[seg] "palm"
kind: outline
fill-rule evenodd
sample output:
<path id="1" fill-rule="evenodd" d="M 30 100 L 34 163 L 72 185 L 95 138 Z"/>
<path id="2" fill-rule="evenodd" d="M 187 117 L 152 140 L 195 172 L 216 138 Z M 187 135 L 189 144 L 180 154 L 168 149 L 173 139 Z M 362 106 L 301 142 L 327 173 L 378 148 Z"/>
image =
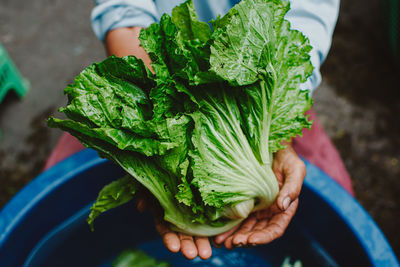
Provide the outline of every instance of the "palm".
<path id="1" fill-rule="evenodd" d="M 231 230 L 216 237 L 215 244 L 224 244 L 226 248 L 230 249 L 236 246 L 242 246 L 266 244 L 282 236 L 294 215 L 298 205 L 298 198 L 305 175 L 305 168 L 304 164 L 299 158 L 289 144 L 287 148 L 275 154 L 273 165 L 273 170 L 277 179 L 281 189 L 276 201 L 270 208 L 256 212 L 249 216 L 242 224 Z"/>
<path id="2" fill-rule="evenodd" d="M 294 215 L 298 205 L 298 199 L 295 199 L 285 211 L 280 210 L 276 205 L 272 207 L 255 213 L 251 215 L 239 226 L 231 230 L 216 237 L 216 243 L 220 243 L 224 242 L 224 244 L 227 249 L 231 249 L 236 246 L 238 247 L 252 245 L 266 244 L 282 236 L 290 221 Z"/>

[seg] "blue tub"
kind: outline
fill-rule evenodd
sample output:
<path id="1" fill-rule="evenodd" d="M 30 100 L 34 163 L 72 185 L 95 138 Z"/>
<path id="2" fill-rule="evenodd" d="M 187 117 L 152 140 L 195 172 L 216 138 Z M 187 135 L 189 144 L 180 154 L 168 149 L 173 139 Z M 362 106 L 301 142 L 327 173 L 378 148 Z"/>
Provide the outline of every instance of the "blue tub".
<path id="1" fill-rule="evenodd" d="M 189 261 L 179 254 L 172 254 L 165 249 L 153 227 L 151 215 L 147 213 L 141 214 L 135 211 L 134 203 L 126 204 L 99 217 L 95 223 L 95 232 L 90 232 L 85 220 L 89 212 L 89 207 L 103 186 L 123 174 L 121 169 L 109 161 L 99 158 L 93 150 L 87 149 L 65 160 L 39 176 L 16 195 L 0 213 L 0 267 L 17 266 L 111 266 L 111 261 L 123 250 L 129 248 L 138 248 L 157 258 L 168 261 L 175 266 L 280 266 L 287 255 L 296 260 L 301 260 L 304 266 L 399 266 L 393 251 L 382 233 L 371 218 L 356 201 L 331 179 L 310 163 L 305 163 L 308 171 L 300 201 L 300 206 L 296 215 L 282 238 L 267 245 L 253 248 L 236 249 L 231 251 L 223 249 L 213 249 L 213 257 L 205 261 L 198 259 Z"/>

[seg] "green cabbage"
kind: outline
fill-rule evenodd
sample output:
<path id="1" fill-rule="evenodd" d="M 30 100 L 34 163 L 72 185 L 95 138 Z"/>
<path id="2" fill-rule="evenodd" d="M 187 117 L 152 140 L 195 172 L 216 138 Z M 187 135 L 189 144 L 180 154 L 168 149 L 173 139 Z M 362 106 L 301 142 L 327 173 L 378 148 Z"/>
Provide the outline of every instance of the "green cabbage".
<path id="1" fill-rule="evenodd" d="M 95 217 L 106 210 L 122 204 L 131 199 L 136 191 L 146 187 L 159 202 L 164 211 L 164 219 L 169 222 L 175 230 L 193 235 L 212 236 L 230 229 L 247 217 L 250 212 L 268 207 L 276 199 L 279 189 L 277 181 L 272 170 L 273 153 L 285 147 L 282 142 L 300 134 L 303 128 L 309 128 L 311 123 L 303 113 L 311 107 L 312 101 L 308 91 L 300 90 L 300 84 L 304 83 L 313 71 L 309 54 L 311 47 L 307 38 L 298 31 L 290 29 L 290 23 L 283 18 L 289 9 L 289 2 L 277 0 L 242 0 L 225 15 L 208 24 L 198 21 L 192 1 L 187 1 L 174 9 L 171 16 L 164 14 L 159 22 L 142 31 L 140 35 L 141 43 L 152 59 L 153 74 L 134 56 L 119 58 L 113 56 L 84 70 L 65 90 L 69 100 L 68 105 L 60 110 L 65 113 L 69 120 L 49 118 L 48 125 L 62 129 L 77 137 L 85 146 L 97 150 L 100 156 L 108 158 L 120 165 L 129 175 L 104 188 L 93 207 L 88 222 L 92 224 Z"/>
<path id="2" fill-rule="evenodd" d="M 112 267 L 172 267 L 172 265 L 165 261 L 159 261 L 154 258 L 150 256 L 146 253 L 140 250 L 136 250 L 128 249 L 120 253 L 116 258 L 116 259 L 112 261 Z"/>

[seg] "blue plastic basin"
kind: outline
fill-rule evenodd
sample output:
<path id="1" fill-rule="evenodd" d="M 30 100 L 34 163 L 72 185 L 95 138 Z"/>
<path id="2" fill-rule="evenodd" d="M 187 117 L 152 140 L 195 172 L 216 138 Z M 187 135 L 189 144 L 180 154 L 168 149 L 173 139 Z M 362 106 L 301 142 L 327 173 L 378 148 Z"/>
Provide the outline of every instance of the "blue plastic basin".
<path id="1" fill-rule="evenodd" d="M 95 223 L 95 232 L 90 232 L 85 220 L 88 214 L 90 206 L 101 188 L 115 178 L 122 176 L 123 172 L 120 168 L 109 161 L 99 158 L 93 150 L 87 149 L 61 162 L 35 179 L 16 195 L 0 212 L 0 266 L 108 266 L 118 253 L 127 248 L 140 248 L 153 256 L 170 262 L 175 266 L 280 266 L 286 256 L 302 261 L 304 266 L 399 266 L 393 251 L 382 233 L 371 218 L 353 198 L 337 184 L 316 167 L 306 161 L 307 175 L 300 199 L 300 206 L 297 213 L 283 237 L 265 246 L 228 251 L 224 249 L 213 249 L 213 257 L 205 262 L 199 259 L 188 261 L 179 254 L 172 254 L 165 249 L 153 227 L 151 215 L 147 213 L 141 214 L 135 211 L 134 203 L 126 204 L 99 217 Z"/>

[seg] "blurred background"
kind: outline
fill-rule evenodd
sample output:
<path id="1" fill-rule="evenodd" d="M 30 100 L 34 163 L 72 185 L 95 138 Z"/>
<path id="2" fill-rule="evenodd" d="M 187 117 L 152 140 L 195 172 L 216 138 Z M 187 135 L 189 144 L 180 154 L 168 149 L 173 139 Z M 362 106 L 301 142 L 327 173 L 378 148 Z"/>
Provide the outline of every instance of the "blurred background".
<path id="1" fill-rule="evenodd" d="M 389 45 L 399 45 L 394 32 L 399 33 L 399 25 L 390 26 L 389 20 L 399 17 L 399 0 L 342 0 L 339 19 L 333 40 L 331 52 L 322 68 L 323 82 L 314 95 L 314 108 L 327 132 L 337 147 L 352 177 L 357 198 L 382 229 L 397 254 L 400 255 L 400 232 L 397 228 L 400 224 L 400 85 L 399 58 L 395 59 L 395 54 Z M 57 108 L 66 104 L 66 97 L 62 95 L 64 87 L 84 68 L 105 58 L 104 46 L 95 38 L 90 26 L 90 13 L 93 1 L 84 1 L 38 0 L 34 1 L 14 0 L 0 0 L 0 41 L 24 77 L 30 81 L 31 88 L 27 95 L 20 100 L 14 93 L 9 93 L 0 104 L 0 208 L 23 186 L 40 173 L 46 160 L 62 131 L 47 128 L 45 121 L 50 115 L 56 113 Z M 393 3 L 397 3 L 397 10 L 393 9 Z"/>

